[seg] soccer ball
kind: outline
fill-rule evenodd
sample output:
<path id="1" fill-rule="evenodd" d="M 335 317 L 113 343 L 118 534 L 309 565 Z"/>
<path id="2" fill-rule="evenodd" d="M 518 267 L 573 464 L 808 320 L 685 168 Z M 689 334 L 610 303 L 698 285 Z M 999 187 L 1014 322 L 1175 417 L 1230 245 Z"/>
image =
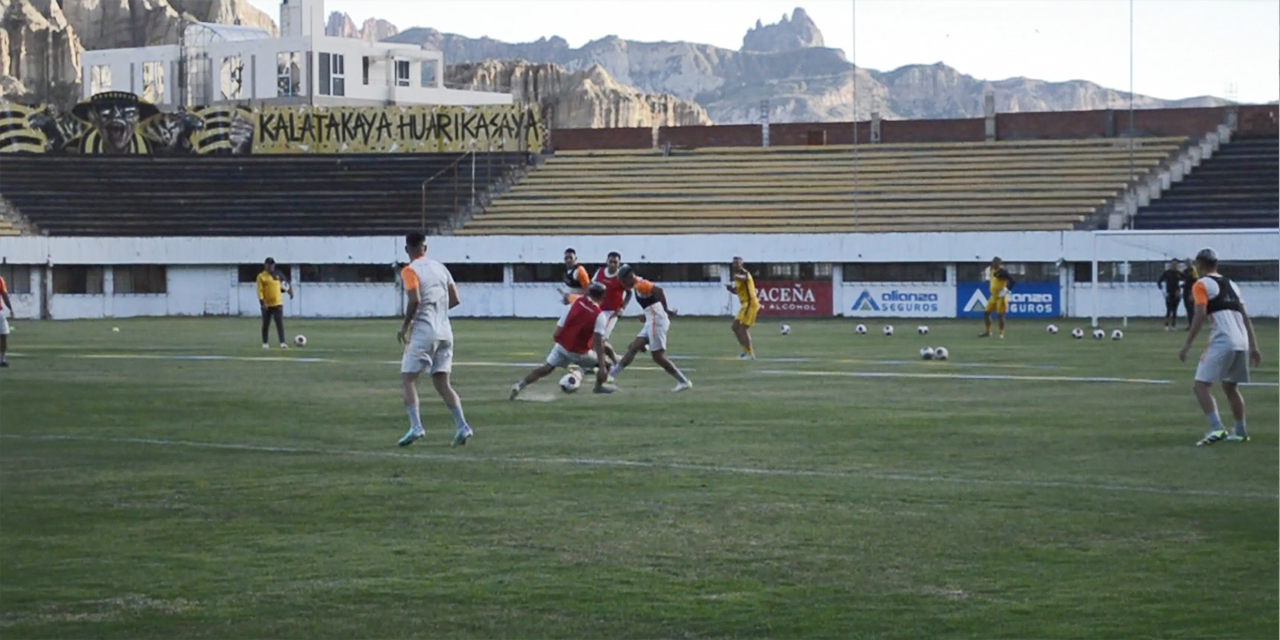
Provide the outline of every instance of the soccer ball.
<path id="1" fill-rule="evenodd" d="M 892 336 L 894 332 L 894 327 L 891 325 L 884 325 L 883 332 L 885 336 Z"/>
<path id="2" fill-rule="evenodd" d="M 944 347 L 941 346 L 934 349 L 934 360 L 948 360 L 949 356 L 948 350 Z"/>
<path id="3" fill-rule="evenodd" d="M 780 330 L 781 335 L 789 335 L 791 332 L 791 327 L 787 324 L 782 324 Z"/>
<path id="4" fill-rule="evenodd" d="M 1125 336 L 1121 330 L 1117 329 L 1112 331 L 1111 336 L 1111 340 L 1120 340 Z"/>
<path id="5" fill-rule="evenodd" d="M 574 393 L 580 389 L 582 381 L 582 373 L 579 371 L 570 371 L 563 376 L 559 381 L 559 385 L 564 393 Z"/>
<path id="6" fill-rule="evenodd" d="M 923 360 L 933 360 L 936 354 L 934 349 L 930 347 L 926 346 L 920 349 L 920 355 Z"/>
<path id="7" fill-rule="evenodd" d="M 1100 340 L 1105 338 L 1106 334 L 1104 330 L 1100 328 L 1098 328 L 1093 331 L 1092 335 L 1095 340 Z"/>
<path id="8" fill-rule="evenodd" d="M 1071 334 L 1074 339 L 1082 339 L 1085 335 L 1083 330 L 1079 328 L 1076 328 L 1072 330 Z"/>
<path id="9" fill-rule="evenodd" d="M 855 328 L 855 332 L 859 335 L 863 335 L 867 334 L 868 330 L 865 324 L 858 324 Z"/>
<path id="10" fill-rule="evenodd" d="M 1057 334 L 1059 330 L 1057 326 L 1053 324 L 1047 325 L 1046 331 L 1051 335 Z"/>
<path id="11" fill-rule="evenodd" d="M 299 347 L 304 347 L 307 343 L 307 339 L 304 335 L 298 334 L 294 339 L 294 344 Z"/>
<path id="12" fill-rule="evenodd" d="M 928 327 L 924 325 L 917 326 L 917 331 L 919 335 L 927 335 L 929 331 Z"/>

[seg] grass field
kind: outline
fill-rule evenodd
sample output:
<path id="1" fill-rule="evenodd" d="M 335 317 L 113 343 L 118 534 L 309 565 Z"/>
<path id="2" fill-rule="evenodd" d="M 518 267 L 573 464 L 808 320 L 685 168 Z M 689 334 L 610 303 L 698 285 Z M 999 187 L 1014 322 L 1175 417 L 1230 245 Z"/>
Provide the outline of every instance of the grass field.
<path id="1" fill-rule="evenodd" d="M 676 319 L 670 347 L 697 387 L 673 396 L 669 377 L 650 368 L 627 371 L 614 396 L 563 395 L 549 379 L 508 403 L 505 392 L 550 346 L 551 321 L 458 321 L 455 381 L 477 435 L 467 448 L 448 448 L 453 423 L 426 383 L 422 385 L 428 437 L 406 450 L 394 446 L 408 425 L 398 395 L 396 321 L 290 321 L 312 344 L 284 353 L 258 349 L 256 319 L 15 323 L 12 368 L 0 371 L 0 638 L 367 637 L 742 638 L 1275 638 L 1277 633 L 1277 332 L 1274 320 L 1259 325 L 1265 361 L 1248 390 L 1252 442 L 1194 448 L 1205 427 L 1189 390 L 1193 364 L 1175 359 L 1183 333 L 1163 334 L 1151 320 L 1132 326 L 1123 342 L 1081 340 L 1045 335 L 1042 322 L 1014 322 L 1006 341 L 978 341 L 976 324 L 935 322 L 927 339 L 914 334 L 915 321 L 897 321 L 898 336 L 854 336 L 851 321 L 794 322 L 790 337 L 765 322 L 756 331 L 761 361 L 739 363 L 726 320 Z M 916 351 L 924 344 L 948 346 L 951 362 L 919 362 Z M 619 337 L 632 336 L 639 322 L 626 320 Z"/>

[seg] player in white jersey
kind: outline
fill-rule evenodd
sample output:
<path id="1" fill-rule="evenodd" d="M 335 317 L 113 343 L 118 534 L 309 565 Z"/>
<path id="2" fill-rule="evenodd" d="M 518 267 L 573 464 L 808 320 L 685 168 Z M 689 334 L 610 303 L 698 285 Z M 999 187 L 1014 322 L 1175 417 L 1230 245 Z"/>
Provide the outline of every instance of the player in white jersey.
<path id="1" fill-rule="evenodd" d="M 618 276 L 621 285 L 628 294 L 634 293 L 644 314 L 644 325 L 637 337 L 633 340 L 623 358 L 612 367 L 609 374 L 610 379 L 616 378 L 625 367 L 629 366 L 640 351 L 647 347 L 651 353 L 653 360 L 676 380 L 677 384 L 671 391 L 680 392 L 692 388 L 692 382 L 666 357 L 667 339 L 670 323 L 670 316 L 676 313 L 669 309 L 663 290 L 658 286 L 636 275 L 630 265 L 620 265 Z"/>
<path id="2" fill-rule="evenodd" d="M 465 445 L 473 434 L 465 419 L 459 396 L 451 386 L 450 375 L 453 356 L 453 336 L 448 312 L 460 303 L 455 282 L 447 268 L 441 263 L 426 257 L 426 240 L 424 234 L 414 232 L 406 236 L 406 249 L 411 261 L 400 273 L 408 300 L 405 317 L 397 337 L 401 344 L 406 344 L 401 367 L 403 399 L 410 418 L 410 429 L 399 442 L 399 446 L 407 446 L 425 435 L 419 412 L 419 399 L 416 386 L 417 377 L 424 371 L 429 371 L 434 386 L 453 416 L 456 428 L 453 445 Z"/>
<path id="3" fill-rule="evenodd" d="M 1217 272 L 1218 256 L 1212 248 L 1200 250 L 1195 259 L 1199 278 L 1192 287 L 1195 310 L 1186 340 L 1179 353 L 1179 359 L 1185 361 L 1194 340 L 1205 323 L 1209 324 L 1210 337 L 1195 373 L 1194 394 L 1212 428 L 1199 442 L 1197 446 L 1211 445 L 1222 440 L 1241 442 L 1248 441 L 1245 420 L 1245 404 L 1238 388 L 1239 384 L 1249 382 L 1249 365 L 1258 366 L 1261 360 L 1254 329 L 1237 286 Z M 1230 405 L 1235 422 L 1233 431 L 1228 433 L 1219 416 L 1216 404 L 1210 390 L 1214 382 L 1220 382 Z"/>

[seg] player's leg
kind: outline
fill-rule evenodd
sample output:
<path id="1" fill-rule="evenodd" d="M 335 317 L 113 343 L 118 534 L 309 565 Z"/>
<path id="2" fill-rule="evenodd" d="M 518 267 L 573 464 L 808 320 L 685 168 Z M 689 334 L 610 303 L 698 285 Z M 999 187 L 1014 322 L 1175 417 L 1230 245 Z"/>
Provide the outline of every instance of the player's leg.
<path id="1" fill-rule="evenodd" d="M 753 325 L 758 311 L 758 307 L 743 306 L 740 310 L 734 324 L 735 332 L 739 338 L 739 343 L 743 350 L 739 357 L 741 359 L 754 359 L 755 357 L 752 339 L 750 333 L 750 329 Z"/>
<path id="2" fill-rule="evenodd" d="M 617 324 L 618 320 L 618 312 L 614 311 L 608 312 L 601 312 L 610 314 L 606 326 L 604 336 L 604 351 L 607 361 L 610 365 L 614 365 L 619 361 L 619 357 L 609 340 L 613 331 Z"/>
<path id="3" fill-rule="evenodd" d="M 1183 303 L 1187 317 L 1187 325 L 1185 329 L 1189 331 L 1194 315 L 1194 299 L 1189 296 L 1183 298 Z"/>
<path id="4" fill-rule="evenodd" d="M 669 328 L 669 321 L 665 322 L 655 318 L 648 339 L 653 361 L 657 364 L 676 380 L 678 384 L 672 391 L 677 392 L 683 391 L 692 387 L 691 381 L 670 360 L 667 356 L 667 339 Z"/>
<path id="5" fill-rule="evenodd" d="M 627 350 L 621 359 L 610 368 L 609 372 L 608 379 L 616 378 L 625 368 L 633 363 L 636 356 L 646 345 L 648 341 L 647 336 L 642 333 L 634 339 L 628 346 Z"/>
<path id="6" fill-rule="evenodd" d="M 420 415 L 420 405 L 416 382 L 421 372 L 427 369 L 430 365 L 430 355 L 425 353 L 421 345 L 411 340 L 410 344 L 406 346 L 401 365 L 401 375 L 402 397 L 410 422 L 409 430 L 398 442 L 399 446 L 408 446 L 425 434 Z"/>
<path id="7" fill-rule="evenodd" d="M 1166 296 L 1166 309 L 1165 326 L 1168 331 L 1176 328 L 1176 320 L 1178 313 L 1178 305 L 1179 299 L 1175 296 Z"/>
<path id="8" fill-rule="evenodd" d="M 997 307 L 997 299 L 992 297 L 987 303 L 984 309 L 983 319 L 984 323 L 984 330 L 979 337 L 989 337 L 991 334 L 992 323 L 991 318 L 992 313 L 996 311 Z"/>
<path id="9" fill-rule="evenodd" d="M 7 317 L 4 316 L 4 310 L 0 308 L 0 367 L 8 367 L 7 359 L 8 343 L 8 337 L 10 330 Z"/>
<path id="10" fill-rule="evenodd" d="M 558 368 L 567 366 L 572 363 L 569 353 L 560 344 L 556 343 L 543 364 L 529 372 L 524 378 L 513 385 L 510 391 L 509 400 L 515 400 L 523 389 L 529 385 L 552 373 Z"/>
<path id="11" fill-rule="evenodd" d="M 1220 418 L 1216 402 L 1211 393 L 1212 383 L 1223 381 L 1225 368 L 1230 363 L 1226 360 L 1232 352 L 1210 348 L 1202 356 L 1197 367 L 1193 391 L 1202 412 L 1210 425 L 1210 429 L 1197 444 L 1197 446 L 1210 445 L 1225 439 L 1228 435 Z"/>
<path id="12" fill-rule="evenodd" d="M 460 397 L 452 386 L 450 377 L 453 357 L 453 344 L 451 340 L 439 340 L 434 343 L 430 369 L 433 385 L 446 406 L 450 411 L 455 423 L 455 435 L 452 442 L 454 446 L 465 445 L 474 433 L 465 418 Z"/>
<path id="13" fill-rule="evenodd" d="M 1000 338 L 1004 337 L 1006 326 L 1007 304 L 1007 300 L 1002 299 L 997 311 L 998 325 Z"/>
<path id="14" fill-rule="evenodd" d="M 283 324 L 284 313 L 282 304 L 271 309 L 275 323 L 277 335 L 278 336 L 281 348 L 288 348 L 288 344 L 285 337 L 285 332 Z"/>
<path id="15" fill-rule="evenodd" d="M 261 306 L 261 313 L 262 318 L 261 327 L 262 349 L 269 349 L 269 332 L 272 315 L 269 307 Z"/>
<path id="16" fill-rule="evenodd" d="M 1234 428 L 1228 440 L 1238 442 L 1249 440 L 1247 433 L 1245 403 L 1237 385 L 1250 381 L 1248 351 L 1241 350 L 1233 352 L 1232 360 L 1224 376 L 1222 386 L 1230 406 L 1234 420 Z"/>

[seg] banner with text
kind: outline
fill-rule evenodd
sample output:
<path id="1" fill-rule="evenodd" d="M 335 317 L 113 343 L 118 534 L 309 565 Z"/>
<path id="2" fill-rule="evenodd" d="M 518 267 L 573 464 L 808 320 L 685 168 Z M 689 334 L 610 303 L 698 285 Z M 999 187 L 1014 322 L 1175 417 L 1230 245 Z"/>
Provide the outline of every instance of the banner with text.
<path id="1" fill-rule="evenodd" d="M 544 142 L 538 108 L 525 105 L 502 105 L 476 107 L 454 106 L 324 107 L 263 107 L 256 110 L 254 154 L 343 153 L 426 153 L 472 151 L 485 152 L 496 151 L 540 151 Z"/>
<path id="2" fill-rule="evenodd" d="M 853 302 L 843 314 L 850 317 L 901 317 L 906 318 L 951 317 L 955 304 L 954 299 L 955 289 L 944 285 L 929 285 L 921 286 L 861 283 L 846 283 L 843 290 L 845 303 Z"/>
<path id="3" fill-rule="evenodd" d="M 832 288 L 830 280 L 797 282 L 789 281 L 756 281 L 758 298 L 761 305 L 759 316 L 813 316 L 830 317 L 832 313 Z"/>
<path id="4" fill-rule="evenodd" d="M 1059 317 L 1061 310 L 1061 288 L 1058 282 L 1018 282 L 1009 295 L 1007 318 L 1046 318 Z M 981 317 L 988 305 L 990 288 L 988 282 L 958 283 L 956 288 L 957 316 L 962 318 Z"/>

